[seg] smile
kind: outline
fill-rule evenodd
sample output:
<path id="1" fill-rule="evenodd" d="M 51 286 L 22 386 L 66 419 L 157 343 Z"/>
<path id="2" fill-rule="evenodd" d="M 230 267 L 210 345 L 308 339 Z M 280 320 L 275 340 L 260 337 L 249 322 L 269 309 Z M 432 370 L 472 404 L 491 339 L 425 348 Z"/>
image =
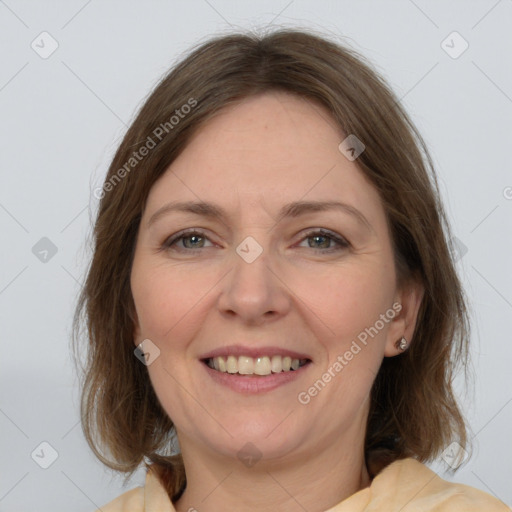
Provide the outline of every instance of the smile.
<path id="1" fill-rule="evenodd" d="M 203 360 L 208 367 L 222 373 L 245 375 L 265 376 L 278 373 L 291 372 L 295 371 L 311 362 L 309 359 L 301 359 L 278 355 L 268 356 L 253 357 L 242 355 L 238 356 L 232 355 L 220 356 L 209 358 Z"/>

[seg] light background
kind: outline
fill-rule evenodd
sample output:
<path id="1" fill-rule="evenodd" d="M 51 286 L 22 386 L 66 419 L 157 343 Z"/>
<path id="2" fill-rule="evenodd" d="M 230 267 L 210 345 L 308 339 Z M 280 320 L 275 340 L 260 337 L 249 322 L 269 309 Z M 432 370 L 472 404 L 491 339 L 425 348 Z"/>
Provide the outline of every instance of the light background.
<path id="1" fill-rule="evenodd" d="M 476 443 L 473 458 L 453 477 L 444 473 L 445 463 L 433 465 L 443 476 L 486 490 L 511 505 L 512 449 L 510 437 L 512 418 L 511 336 L 512 278 L 510 268 L 512 193 L 511 155 L 512 117 L 512 0 L 446 1 L 407 0 L 385 1 L 270 0 L 257 2 L 226 0 L 157 1 L 28 1 L 0 0 L 0 227 L 2 235 L 0 273 L 1 399 L 0 403 L 1 455 L 0 511 L 91 511 L 144 480 L 140 470 L 126 488 L 94 459 L 85 442 L 79 425 L 77 384 L 70 356 L 70 328 L 74 304 L 89 256 L 86 240 L 97 201 L 90 192 L 101 183 L 115 148 L 138 107 L 161 75 L 192 45 L 218 32 L 268 25 L 308 27 L 340 36 L 371 60 L 392 85 L 427 140 L 435 160 L 454 233 L 467 250 L 457 262 L 472 305 L 475 327 L 472 350 L 475 376 L 474 393 L 464 402 Z M 470 44 L 457 59 L 448 55 L 440 44 L 455 30 Z M 32 249 L 43 236 L 51 240 L 58 252 L 41 262 Z M 48 49 L 51 41 L 37 36 L 45 30 L 58 42 L 58 49 L 45 60 L 31 48 L 32 41 Z M 42 469 L 32 458 L 49 463 L 52 451 L 39 443 L 46 441 L 58 452 L 58 457 L 48 469 Z M 447 40 L 453 54 L 462 48 L 462 41 L 452 37 Z"/>

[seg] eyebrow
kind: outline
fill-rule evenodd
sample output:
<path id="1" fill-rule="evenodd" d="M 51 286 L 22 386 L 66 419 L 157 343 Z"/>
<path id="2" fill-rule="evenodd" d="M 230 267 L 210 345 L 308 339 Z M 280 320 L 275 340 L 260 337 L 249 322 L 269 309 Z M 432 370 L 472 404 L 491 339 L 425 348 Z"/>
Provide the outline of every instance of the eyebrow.
<path id="1" fill-rule="evenodd" d="M 284 205 L 279 211 L 276 223 L 288 217 L 294 218 L 308 213 L 335 210 L 342 211 L 352 216 L 361 224 L 373 232 L 373 228 L 362 212 L 357 209 L 353 206 L 339 201 L 297 201 Z M 191 213 L 196 215 L 220 220 L 224 222 L 228 215 L 226 211 L 221 207 L 213 203 L 201 201 L 173 201 L 164 205 L 153 214 L 147 222 L 147 226 L 149 227 L 162 217 L 172 212 L 178 212 Z"/>

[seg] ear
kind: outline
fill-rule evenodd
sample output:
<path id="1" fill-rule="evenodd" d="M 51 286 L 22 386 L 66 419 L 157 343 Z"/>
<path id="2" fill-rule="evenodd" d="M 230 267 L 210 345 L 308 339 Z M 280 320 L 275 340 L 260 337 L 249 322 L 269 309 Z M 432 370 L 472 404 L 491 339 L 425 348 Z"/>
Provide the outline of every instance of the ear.
<path id="1" fill-rule="evenodd" d="M 408 347 L 414 342 L 413 337 L 419 311 L 424 294 L 424 287 L 420 280 L 415 278 L 410 278 L 401 288 L 396 295 L 393 309 L 396 313 L 390 324 L 387 334 L 386 344 L 384 353 L 385 357 L 392 357 L 400 354 L 404 351 L 396 346 L 397 342 L 404 336 L 408 343 Z"/>

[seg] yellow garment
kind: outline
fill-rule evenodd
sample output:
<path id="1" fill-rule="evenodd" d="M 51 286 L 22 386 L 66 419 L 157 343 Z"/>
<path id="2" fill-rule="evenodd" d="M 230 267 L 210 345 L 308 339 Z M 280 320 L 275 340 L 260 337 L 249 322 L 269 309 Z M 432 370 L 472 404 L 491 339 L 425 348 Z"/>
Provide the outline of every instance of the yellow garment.
<path id="1" fill-rule="evenodd" d="M 496 512 L 512 512 L 511 508 L 489 494 L 466 485 L 451 483 L 444 480 L 426 466 L 412 458 L 408 458 L 394 462 L 381 471 L 373 480 L 370 486 L 357 492 L 325 512 L 471 512 L 475 511 Z M 148 470 L 145 487 L 138 487 L 123 494 L 101 508 L 101 512 L 175 512 L 173 505 L 154 471 Z"/>

